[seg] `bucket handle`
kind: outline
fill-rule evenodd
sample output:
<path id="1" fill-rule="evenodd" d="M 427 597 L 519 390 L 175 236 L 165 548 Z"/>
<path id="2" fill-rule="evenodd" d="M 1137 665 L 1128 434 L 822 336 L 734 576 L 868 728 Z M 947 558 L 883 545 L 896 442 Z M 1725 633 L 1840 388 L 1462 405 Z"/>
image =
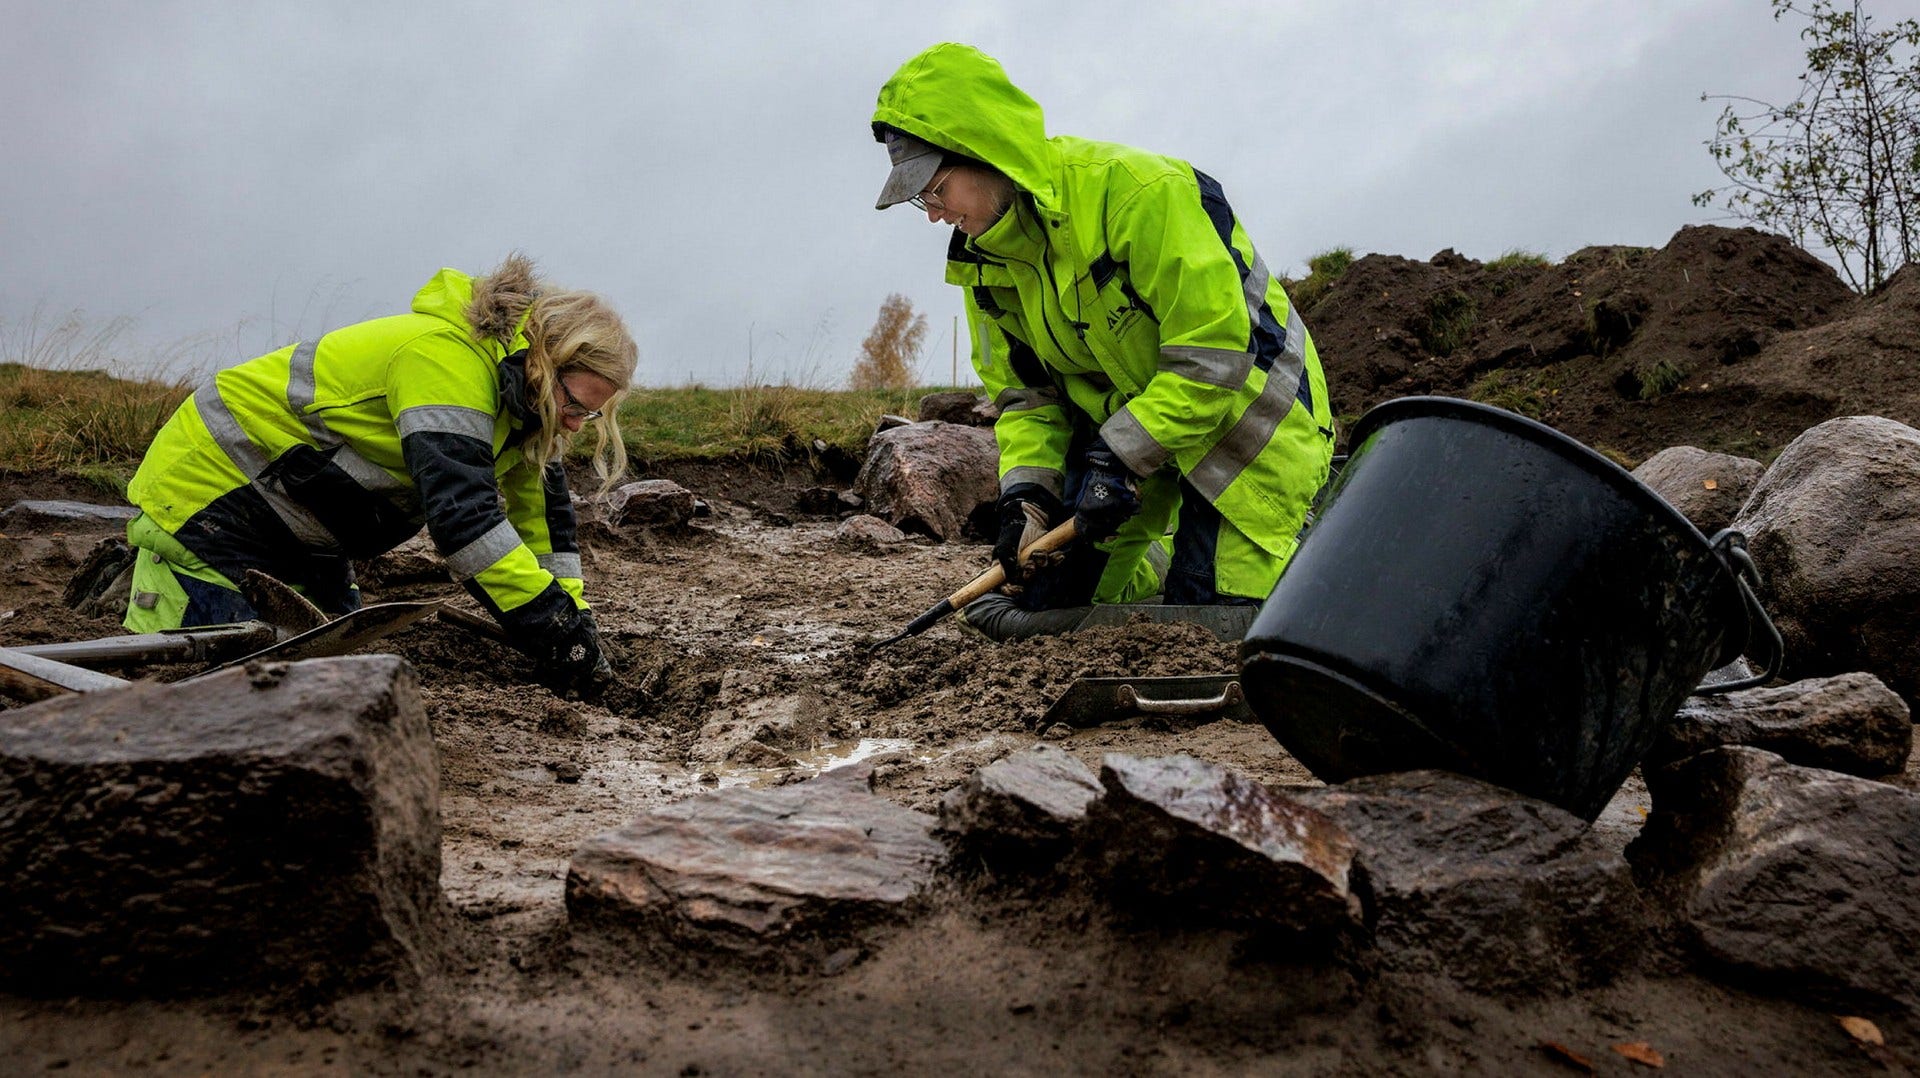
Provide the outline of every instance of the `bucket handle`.
<path id="1" fill-rule="evenodd" d="M 1776 676 L 1784 662 L 1784 640 L 1759 601 L 1754 589 L 1761 584 L 1759 571 L 1746 545 L 1746 535 L 1734 529 L 1725 529 L 1716 534 L 1710 542 L 1711 547 L 1732 569 L 1746 614 L 1749 641 L 1753 638 L 1756 626 L 1761 631 L 1762 643 L 1768 645 L 1769 651 L 1762 671 L 1751 677 L 1695 688 L 1693 695 L 1716 695 L 1765 684 Z"/>

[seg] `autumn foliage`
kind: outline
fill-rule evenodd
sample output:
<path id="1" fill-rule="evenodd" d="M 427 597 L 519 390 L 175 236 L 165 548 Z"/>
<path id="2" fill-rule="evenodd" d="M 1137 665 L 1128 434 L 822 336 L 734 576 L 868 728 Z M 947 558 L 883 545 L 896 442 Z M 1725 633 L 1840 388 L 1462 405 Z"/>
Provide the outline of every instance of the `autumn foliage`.
<path id="1" fill-rule="evenodd" d="M 881 305 L 875 324 L 861 346 L 861 354 L 852 368 L 849 383 L 853 389 L 908 389 L 917 383 L 916 372 L 920 351 L 928 331 L 927 320 L 903 294 L 889 294 Z"/>

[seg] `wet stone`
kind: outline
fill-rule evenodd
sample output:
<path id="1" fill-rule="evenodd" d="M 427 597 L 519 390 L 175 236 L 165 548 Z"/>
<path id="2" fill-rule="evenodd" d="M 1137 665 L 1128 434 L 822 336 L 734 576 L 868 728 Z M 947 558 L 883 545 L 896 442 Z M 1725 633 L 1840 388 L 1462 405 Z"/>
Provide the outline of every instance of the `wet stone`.
<path id="1" fill-rule="evenodd" d="M 70 529 L 77 526 L 92 529 L 117 528 L 137 515 L 138 510 L 128 505 L 104 505 L 62 500 L 20 500 L 0 512 L 0 532 Z"/>
<path id="2" fill-rule="evenodd" d="M 739 691 L 729 692 L 724 689 L 717 700 L 725 705 L 710 713 L 689 752 L 688 760 L 697 763 L 730 762 L 749 767 L 790 766 L 792 761 L 783 750 L 810 749 L 824 732 L 817 698 L 809 694 L 750 697 Z M 770 760 L 769 753 L 775 753 L 779 761 Z M 730 680 L 737 673 L 729 670 Z"/>
<path id="3" fill-rule="evenodd" d="M 1702 532 L 1710 536 L 1728 526 L 1743 504 L 1764 470 L 1764 466 L 1756 460 L 1703 450 L 1692 446 L 1677 446 L 1661 450 L 1632 471 L 1634 475 L 1677 509 Z"/>
<path id="4" fill-rule="evenodd" d="M 1912 749 L 1913 725 L 1907 704 L 1872 674 L 1854 673 L 1826 678 L 1807 679 L 1784 686 L 1747 689 L 1720 695 L 1690 697 L 1660 737 L 1641 766 L 1651 769 L 1721 745 L 1744 745 L 1776 753 L 1791 763 L 1870 777 L 1898 773 L 1904 768 Z"/>
<path id="5" fill-rule="evenodd" d="M 1195 918 L 1304 932 L 1357 925 L 1361 907 L 1349 884 L 1355 846 L 1345 830 L 1327 816 L 1233 771 L 1186 756 L 1146 759 L 1109 753 L 1099 775 L 1106 795 L 1090 804 L 1086 826 L 1090 859 L 1118 900 L 1138 913 L 1190 922 Z"/>
<path id="6" fill-rule="evenodd" d="M 920 399 L 918 413 L 919 421 L 940 421 L 966 425 L 991 427 L 998 418 L 999 411 L 987 397 L 967 391 L 944 391 L 925 395 Z"/>
<path id="7" fill-rule="evenodd" d="M 1066 852 L 1086 818 L 1088 806 L 1104 792 L 1091 770 L 1065 750 L 1049 744 L 1037 744 L 979 769 L 947 794 L 940 807 L 941 826 L 975 848 L 999 858 L 1044 861 Z"/>
<path id="8" fill-rule="evenodd" d="M 696 498 L 690 490 L 671 480 L 655 479 L 627 483 L 609 493 L 604 504 L 607 523 L 619 528 L 640 527 L 676 528 L 686 524 L 696 513 Z"/>
<path id="9" fill-rule="evenodd" d="M 894 805 L 870 792 L 871 771 L 852 765 L 801 783 L 766 789 L 733 789 L 698 795 L 641 816 L 626 826 L 591 838 L 574 856 L 567 880 L 566 903 L 576 938 L 591 948 L 595 943 L 632 944 L 672 957 L 689 948 L 818 969 L 836 952 L 863 945 L 863 931 L 904 916 L 947 856 L 933 817 Z"/>
<path id="10" fill-rule="evenodd" d="M 1733 526 L 1744 533 L 1764 581 L 1759 596 L 1785 640 L 1786 675 L 1795 678 L 1870 671 L 1915 708 L 1920 699 L 1920 573 L 1913 572 L 1913 552 L 1920 547 L 1920 430 L 1884 417 L 1852 416 L 1825 421 L 1796 437 L 1765 472 Z"/>
<path id="11" fill-rule="evenodd" d="M 959 539 L 969 518 L 998 498 L 998 447 L 991 430 L 934 421 L 883 430 L 874 436 L 854 487 L 871 513 L 908 532 L 924 534 L 940 540 Z"/>
<path id="12" fill-rule="evenodd" d="M 800 512 L 829 515 L 858 512 L 864 504 L 864 499 L 848 490 L 833 487 L 820 486 L 802 489 L 795 495 L 795 506 Z"/>
<path id="13" fill-rule="evenodd" d="M 1626 851 L 1643 886 L 1670 910 L 1688 942 L 1711 971 L 1746 987 L 1776 990 L 1839 1005 L 1891 1003 L 1920 1013 L 1920 962 L 1915 959 L 1920 920 L 1920 795 L 1901 788 L 1833 771 L 1797 766 L 1772 753 L 1749 747 L 1722 747 L 1647 773 L 1654 808 L 1641 835 Z"/>
<path id="14" fill-rule="evenodd" d="M 1582 820 L 1557 807 L 1472 778 L 1437 770 L 1368 776 L 1333 787 L 1292 789 L 1287 793 L 1339 822 L 1357 843 L 1356 874 L 1363 880 L 1378 958 L 1387 968 L 1418 973 L 1440 973 L 1478 990 L 1565 990 L 1610 979 L 1642 951 L 1650 922 L 1626 861 L 1590 832 Z"/>
<path id="15" fill-rule="evenodd" d="M 127 688 L 72 696 L 0 713 L 0 909 L 0 979 L 32 993 L 215 991 L 245 986 L 342 987 L 424 972 L 442 942 L 438 765 L 412 668 L 395 656 L 365 656 L 237 669 L 182 684 L 137 683 Z"/>
<path id="16" fill-rule="evenodd" d="M 833 533 L 833 540 L 836 544 L 853 549 L 880 550 L 906 542 L 908 537 L 902 531 L 878 517 L 870 515 L 858 515 L 845 520 Z"/>

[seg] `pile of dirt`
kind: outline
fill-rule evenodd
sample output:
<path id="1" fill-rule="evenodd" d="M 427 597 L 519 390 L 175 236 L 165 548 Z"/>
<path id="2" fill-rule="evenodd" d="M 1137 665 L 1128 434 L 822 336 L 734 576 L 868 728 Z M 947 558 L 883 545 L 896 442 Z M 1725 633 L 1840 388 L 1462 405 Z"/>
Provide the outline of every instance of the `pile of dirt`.
<path id="1" fill-rule="evenodd" d="M 1425 263 L 1383 254 L 1359 258 L 1304 312 L 1325 365 L 1334 406 L 1344 428 L 1371 406 L 1410 393 L 1462 396 L 1522 412 L 1631 465 L 1670 445 L 1686 444 L 1768 460 L 1804 429 L 1839 415 L 1866 413 L 1920 423 L 1920 336 L 1911 332 L 1920 295 L 1920 272 L 1910 267 L 1869 298 L 1855 295 L 1827 265 L 1780 237 L 1748 229 L 1683 227 L 1664 248 L 1589 247 L 1554 265 L 1513 258 L 1484 264 L 1444 250 Z"/>

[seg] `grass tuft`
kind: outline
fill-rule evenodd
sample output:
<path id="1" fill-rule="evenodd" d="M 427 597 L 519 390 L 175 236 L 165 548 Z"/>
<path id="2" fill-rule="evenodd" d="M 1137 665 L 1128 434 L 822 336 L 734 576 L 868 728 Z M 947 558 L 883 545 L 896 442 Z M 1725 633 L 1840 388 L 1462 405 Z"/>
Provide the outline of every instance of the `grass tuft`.
<path id="1" fill-rule="evenodd" d="M 1350 267 L 1354 259 L 1352 248 L 1339 247 L 1320 252 L 1307 259 L 1309 274 L 1299 281 L 1284 284 L 1290 301 L 1305 315 L 1322 301 L 1330 288 Z"/>

